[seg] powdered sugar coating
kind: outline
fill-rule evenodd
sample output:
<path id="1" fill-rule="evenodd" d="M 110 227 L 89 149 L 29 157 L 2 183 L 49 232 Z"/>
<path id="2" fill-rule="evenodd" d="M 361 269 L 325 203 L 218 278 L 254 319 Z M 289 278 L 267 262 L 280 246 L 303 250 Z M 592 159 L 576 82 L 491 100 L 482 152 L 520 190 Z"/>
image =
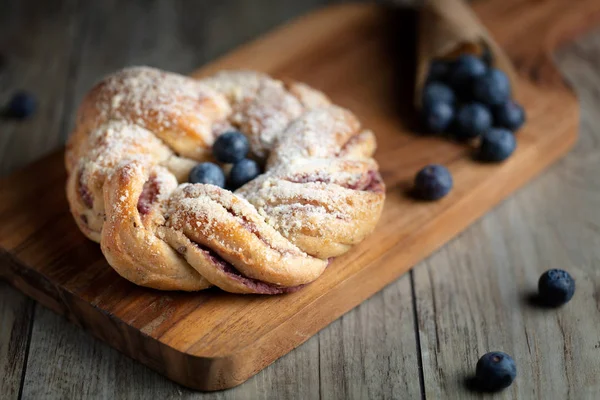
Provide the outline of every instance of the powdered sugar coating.
<path id="1" fill-rule="evenodd" d="M 325 95 L 303 84 L 282 82 L 254 71 L 225 71 L 200 81 L 146 67 L 135 67 L 118 72 L 102 81 L 88 93 L 80 108 L 76 128 L 68 144 L 66 160 L 69 177 L 67 192 L 72 211 L 82 231 L 92 239 L 100 242 L 109 262 L 120 274 L 136 283 L 160 289 L 198 290 L 211 283 L 231 292 L 246 293 L 278 293 L 310 283 L 323 272 L 330 258 L 344 253 L 372 231 L 380 215 L 385 195 L 377 165 L 372 158 L 375 142 L 372 132 L 362 130 L 357 119 L 351 112 L 332 105 Z M 266 172 L 233 193 L 210 185 L 184 183 L 187 173 L 196 161 L 210 159 L 210 147 L 217 136 L 230 129 L 238 129 L 248 136 L 253 157 L 266 162 Z M 149 256 L 159 268 L 148 268 Z M 161 270 L 171 271 L 161 279 Z"/>

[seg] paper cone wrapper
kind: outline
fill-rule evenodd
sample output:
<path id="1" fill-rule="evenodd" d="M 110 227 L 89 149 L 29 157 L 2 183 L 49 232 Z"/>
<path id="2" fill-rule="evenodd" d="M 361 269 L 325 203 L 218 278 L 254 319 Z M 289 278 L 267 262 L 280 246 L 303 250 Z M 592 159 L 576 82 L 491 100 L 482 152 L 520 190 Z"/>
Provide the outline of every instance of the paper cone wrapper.
<path id="1" fill-rule="evenodd" d="M 462 0 L 428 0 L 419 12 L 416 79 L 415 92 L 415 105 L 420 110 L 422 89 L 426 81 L 431 60 L 442 59 L 452 60 L 462 54 L 471 54 L 481 56 L 486 53 L 490 58 L 492 65 L 506 73 L 511 82 L 513 92 L 517 90 L 516 75 L 513 65 L 500 47 L 493 39 L 467 3 Z"/>

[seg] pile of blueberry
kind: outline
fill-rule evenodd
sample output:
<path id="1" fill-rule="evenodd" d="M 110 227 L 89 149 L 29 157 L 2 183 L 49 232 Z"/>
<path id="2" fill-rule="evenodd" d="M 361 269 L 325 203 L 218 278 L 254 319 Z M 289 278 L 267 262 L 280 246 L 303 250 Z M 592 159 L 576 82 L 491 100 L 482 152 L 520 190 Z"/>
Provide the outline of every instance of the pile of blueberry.
<path id="1" fill-rule="evenodd" d="M 427 132 L 446 133 L 458 140 L 463 141 L 480 138 L 478 154 L 480 160 L 491 162 L 503 161 L 511 155 L 516 147 L 514 133 L 525 123 L 525 113 L 523 108 L 511 98 L 511 87 L 509 79 L 503 71 L 489 66 L 481 59 L 472 55 L 462 55 L 453 61 L 436 60 L 431 63 L 428 77 L 422 93 L 422 117 Z"/>
<path id="2" fill-rule="evenodd" d="M 231 190 L 235 190 L 256 177 L 262 172 L 257 162 L 247 157 L 250 149 L 250 145 L 245 135 L 237 131 L 229 131 L 219 136 L 213 145 L 213 155 L 217 161 L 227 164 L 232 164 L 227 180 L 224 172 L 220 166 L 214 163 L 208 162 L 200 163 L 193 168 L 189 175 L 189 182 L 196 183 L 210 184 L 224 188 L 226 187 Z"/>

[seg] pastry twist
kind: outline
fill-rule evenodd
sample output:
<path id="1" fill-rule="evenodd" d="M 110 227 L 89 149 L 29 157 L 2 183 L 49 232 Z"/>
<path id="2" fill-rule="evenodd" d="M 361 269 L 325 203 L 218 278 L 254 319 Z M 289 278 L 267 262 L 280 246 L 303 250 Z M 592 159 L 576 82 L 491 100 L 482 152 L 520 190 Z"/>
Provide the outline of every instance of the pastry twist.
<path id="1" fill-rule="evenodd" d="M 108 262 L 120 275 L 136 284 L 157 289 L 195 291 L 215 285 L 228 292 L 273 294 L 293 291 L 319 278 L 331 259 L 346 252 L 372 232 L 381 213 L 385 196 L 385 188 L 372 155 L 375 149 L 375 138 L 371 131 L 361 129 L 359 122 L 351 112 L 331 104 L 325 95 L 300 83 L 286 84 L 258 72 L 228 71 L 198 80 L 146 67 L 134 67 L 117 72 L 97 84 L 85 97 L 79 109 L 75 129 L 68 142 L 65 160 L 68 173 L 67 196 L 75 221 L 86 236 L 99 243 Z M 198 161 L 212 160 L 211 146 L 216 137 L 233 128 L 248 136 L 253 156 L 265 165 L 265 173 L 233 192 L 211 185 L 185 183 L 190 170 Z"/>

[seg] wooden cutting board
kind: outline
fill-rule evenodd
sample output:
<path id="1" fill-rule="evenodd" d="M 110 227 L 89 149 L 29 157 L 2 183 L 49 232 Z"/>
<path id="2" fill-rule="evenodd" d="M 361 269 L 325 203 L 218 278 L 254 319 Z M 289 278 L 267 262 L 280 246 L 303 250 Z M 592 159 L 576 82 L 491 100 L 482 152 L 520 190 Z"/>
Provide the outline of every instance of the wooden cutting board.
<path id="1" fill-rule="evenodd" d="M 238 385 L 388 284 L 443 244 L 562 155 L 575 143 L 580 110 L 575 96 L 554 69 L 550 57 L 550 50 L 600 19 L 600 0 L 493 0 L 477 3 L 474 9 L 508 53 L 520 75 L 519 101 L 525 106 L 529 121 L 518 135 L 518 148 L 513 157 L 501 165 L 485 165 L 473 161 L 471 147 L 415 133 L 418 125 L 412 105 L 416 17 L 413 11 L 385 9 L 375 5 L 342 5 L 323 9 L 301 18 L 233 52 L 196 72 L 195 76 L 208 74 L 222 68 L 249 68 L 303 81 L 328 93 L 335 102 L 354 111 L 365 124 L 376 132 L 379 144 L 377 156 L 387 187 L 387 203 L 376 232 L 344 257 L 337 258 L 320 279 L 297 293 L 273 297 L 233 295 L 214 289 L 198 293 L 161 292 L 134 286 L 117 275 L 106 263 L 97 244 L 84 239 L 70 216 L 64 192 L 65 175 L 62 150 L 0 181 L 0 275 L 28 295 L 91 332 L 114 347 L 183 385 L 204 390 L 216 390 Z M 416 170 L 431 162 L 446 164 L 455 178 L 455 188 L 447 198 L 435 203 L 414 202 L 407 194 Z"/>

